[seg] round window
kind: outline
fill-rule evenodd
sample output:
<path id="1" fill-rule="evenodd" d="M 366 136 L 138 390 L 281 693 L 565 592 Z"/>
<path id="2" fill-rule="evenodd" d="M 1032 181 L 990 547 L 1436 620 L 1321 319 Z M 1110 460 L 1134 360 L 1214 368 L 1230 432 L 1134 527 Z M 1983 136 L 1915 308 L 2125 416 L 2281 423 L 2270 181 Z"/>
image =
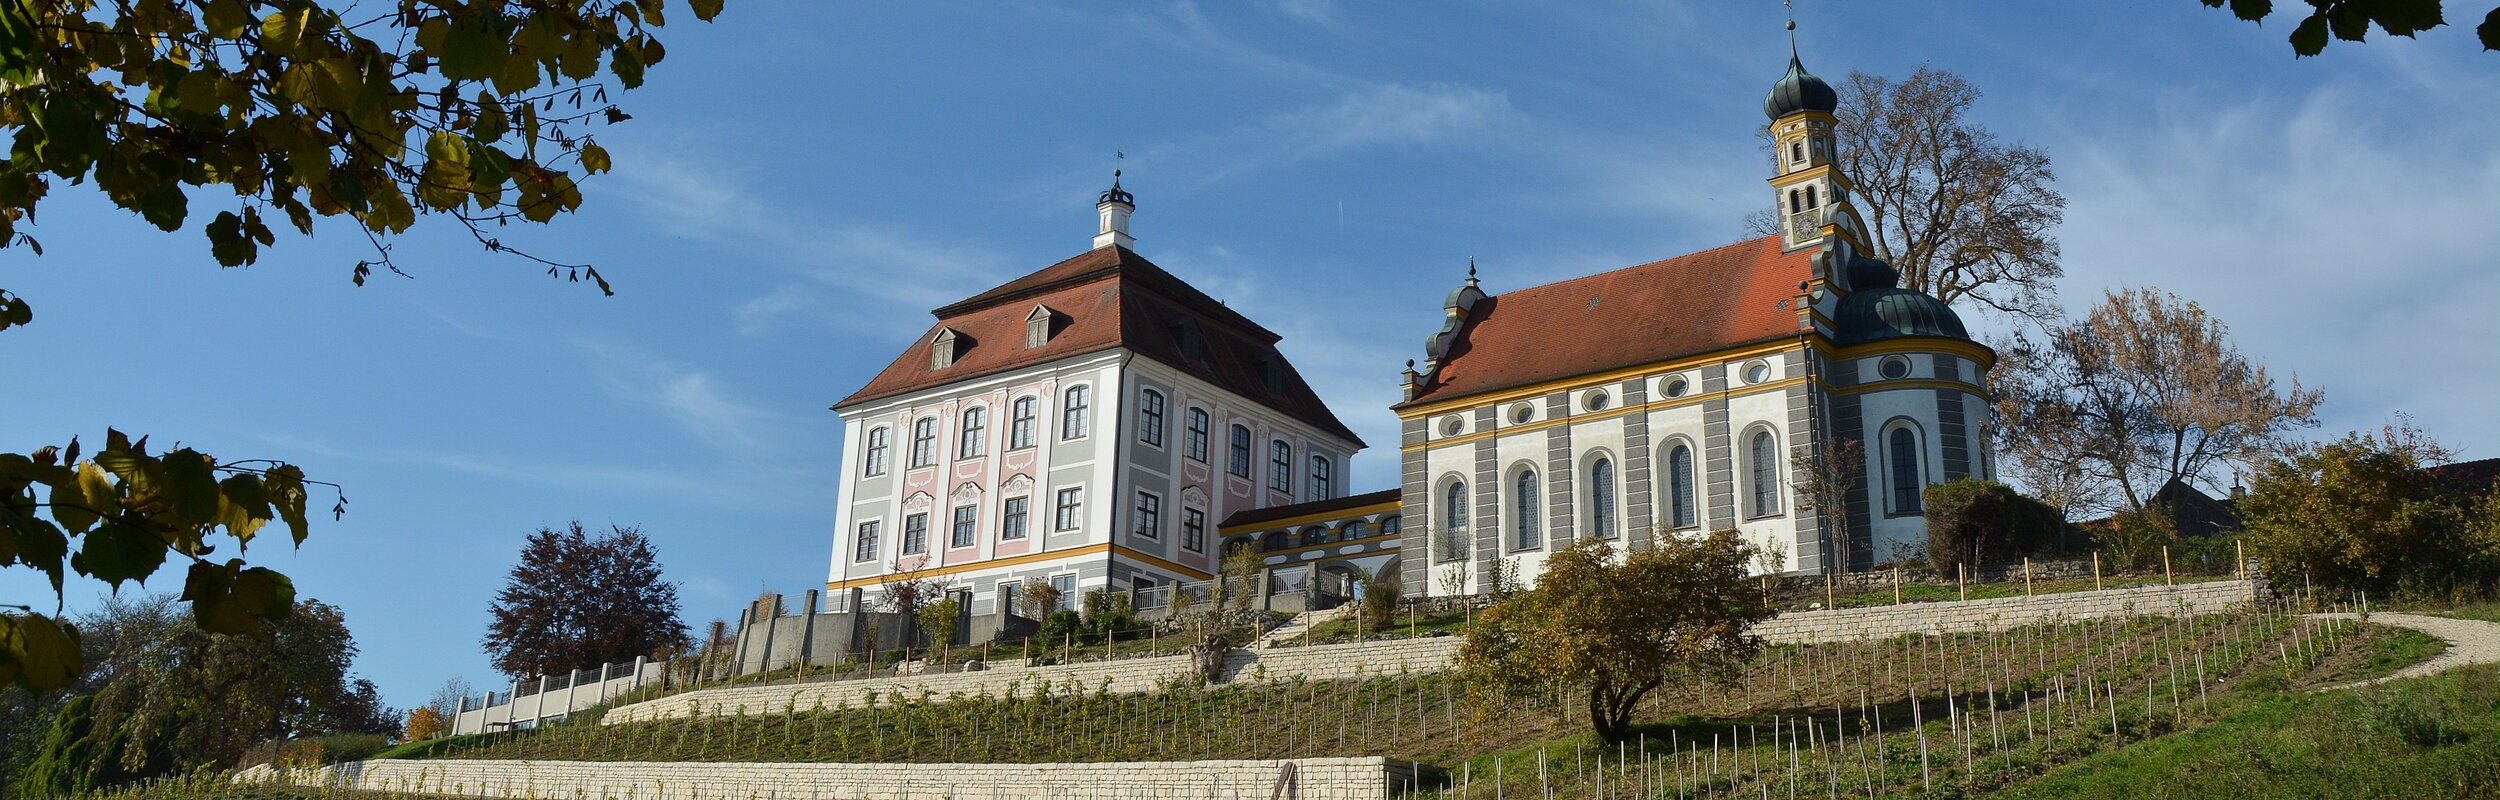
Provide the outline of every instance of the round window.
<path id="1" fill-rule="evenodd" d="M 1746 384 L 1758 384 L 1768 380 L 1771 374 L 1771 369 L 1766 362 L 1755 362 L 1745 368 L 1744 376 Z"/>
<path id="2" fill-rule="evenodd" d="M 1899 356 L 1895 356 L 1884 359 L 1879 366 L 1879 371 L 1884 379 L 1901 379 L 1906 377 L 1910 374 L 1911 366 L 1907 358 Z"/>
<path id="3" fill-rule="evenodd" d="M 1461 417 L 1455 415 L 1444 418 L 1441 427 L 1444 435 L 1454 436 L 1462 432 L 1464 425 Z"/>
<path id="4" fill-rule="evenodd" d="M 1584 401 L 1585 408 L 1589 411 L 1602 411 L 1610 405 L 1610 399 L 1608 394 L 1602 391 L 1596 391 L 1589 394 Z"/>
<path id="5" fill-rule="evenodd" d="M 1682 397 L 1690 391 L 1690 384 L 1685 378 L 1677 377 L 1669 380 L 1664 390 L 1665 396 L 1672 398 Z"/>
<path id="6" fill-rule="evenodd" d="M 1534 410 L 1532 404 L 1522 403 L 1513 407 L 1511 416 L 1515 424 L 1523 424 L 1533 420 Z"/>

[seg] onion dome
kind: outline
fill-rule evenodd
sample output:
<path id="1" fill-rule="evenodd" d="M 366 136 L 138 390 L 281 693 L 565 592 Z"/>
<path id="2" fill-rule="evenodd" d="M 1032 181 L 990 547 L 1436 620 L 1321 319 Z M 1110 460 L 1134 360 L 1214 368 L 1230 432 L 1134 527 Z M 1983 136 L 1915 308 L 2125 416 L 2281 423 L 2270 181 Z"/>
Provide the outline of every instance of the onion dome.
<path id="1" fill-rule="evenodd" d="M 1837 93 L 1829 84 L 1805 71 L 1794 50 L 1788 71 L 1772 88 L 1765 102 L 1765 114 L 1774 119 L 1803 111 L 1834 112 L 1838 103 Z"/>
<path id="2" fill-rule="evenodd" d="M 1120 182 L 1121 171 L 1115 169 L 1114 178 L 1114 185 L 1100 194 L 1098 198 L 1098 205 L 1108 203 L 1116 203 L 1134 206 L 1134 197 L 1122 188 Z"/>
<path id="3" fill-rule="evenodd" d="M 1847 271 L 1850 292 L 1841 299 L 1833 317 L 1839 344 L 1848 345 L 1902 337 L 1938 337 L 1969 340 L 1969 335 L 1962 321 L 1944 302 L 1922 292 L 1897 286 L 1898 271 L 1882 260 L 1861 257 L 1853 260 Z"/>

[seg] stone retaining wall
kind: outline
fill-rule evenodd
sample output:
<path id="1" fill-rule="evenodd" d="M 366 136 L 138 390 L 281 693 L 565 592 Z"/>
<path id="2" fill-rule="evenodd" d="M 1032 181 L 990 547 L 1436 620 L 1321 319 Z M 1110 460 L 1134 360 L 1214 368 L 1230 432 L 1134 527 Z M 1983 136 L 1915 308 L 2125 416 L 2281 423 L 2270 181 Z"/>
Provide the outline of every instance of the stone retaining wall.
<path id="1" fill-rule="evenodd" d="M 2069 620 L 2138 615 L 2212 614 L 2251 604 L 2258 599 L 2256 584 L 2246 579 L 2185 584 L 1950 602 L 1915 603 L 1783 614 L 1753 629 L 1773 644 L 1832 642 L 1906 635 L 1974 632 Z"/>
<path id="2" fill-rule="evenodd" d="M 2127 615 L 2213 614 L 2258 600 L 2258 584 L 2247 579 L 1954 602 L 1933 602 L 1783 614 L 1754 628 L 1773 644 L 1825 643 L 1913 634 L 1961 633 L 2059 621 Z M 1140 694 L 1188 678 L 1187 656 L 1167 656 L 1039 667 L 1003 664 L 987 671 L 699 690 L 613 709 L 602 719 L 614 723 L 682 716 L 690 713 L 747 715 L 864 705 L 899 691 L 906 696 L 1028 693 L 1047 683 L 1055 691 L 1073 688 Z M 1457 636 L 1234 651 L 1227 656 L 1225 681 L 1299 677 L 1328 680 L 1448 670 L 1462 641 Z"/>
<path id="3" fill-rule="evenodd" d="M 1428 766 L 1378 757 L 1271 760 L 1030 764 L 939 763 L 905 764 L 506 761 L 448 759 L 363 761 L 313 769 L 275 770 L 263 765 L 237 774 L 239 782 L 493 798 L 669 800 L 776 798 L 787 800 L 967 800 L 1040 797 L 1080 800 L 1261 800 L 1275 796 L 1314 800 L 1387 800 L 1438 776 Z M 1279 781 L 1290 781 L 1292 790 L 1276 795 Z"/>
<path id="4" fill-rule="evenodd" d="M 898 693 L 914 697 L 927 693 L 941 698 L 953 694 L 1002 696 L 1013 690 L 1026 695 L 1047 684 L 1054 691 L 1075 690 L 1141 694 L 1189 678 L 1188 656 L 1164 656 L 1039 667 L 1003 664 L 984 671 L 699 690 L 611 709 L 602 719 L 607 724 L 699 714 L 761 714 L 817 708 L 858 707 Z M 1447 670 L 1459 642 L 1455 636 L 1271 650 L 1235 650 L 1227 654 L 1224 681 L 1301 676 L 1318 681 L 1403 673 Z"/>

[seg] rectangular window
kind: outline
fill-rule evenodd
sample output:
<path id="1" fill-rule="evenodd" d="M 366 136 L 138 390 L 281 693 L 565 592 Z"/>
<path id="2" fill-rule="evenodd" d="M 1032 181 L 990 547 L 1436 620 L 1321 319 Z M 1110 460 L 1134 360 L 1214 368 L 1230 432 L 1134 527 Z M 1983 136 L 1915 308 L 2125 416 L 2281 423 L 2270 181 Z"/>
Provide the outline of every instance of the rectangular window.
<path id="1" fill-rule="evenodd" d="M 1192 552 L 1204 552 L 1204 547 L 1206 518 L 1203 511 L 1194 508 L 1184 509 L 1182 546 Z"/>
<path id="2" fill-rule="evenodd" d="M 924 553 L 926 549 L 928 516 L 925 512 L 907 515 L 901 550 L 902 555 L 912 555 Z"/>
<path id="3" fill-rule="evenodd" d="M 927 417 L 914 422 L 913 437 L 911 445 L 911 466 L 915 468 L 934 466 L 934 443 L 936 436 L 935 417 Z"/>
<path id="4" fill-rule="evenodd" d="M 888 440 L 890 433 L 888 428 L 881 426 L 868 431 L 863 470 L 866 476 L 877 476 L 885 474 L 887 469 Z"/>
<path id="5" fill-rule="evenodd" d="M 1252 455 L 1251 433 L 1247 427 L 1240 425 L 1233 425 L 1231 429 L 1228 464 L 1229 474 L 1247 479 L 1251 475 Z"/>
<path id="6" fill-rule="evenodd" d="M 874 562 L 878 557 L 880 532 L 881 524 L 878 520 L 858 523 L 855 539 L 855 562 Z"/>
<path id="7" fill-rule="evenodd" d="M 1058 599 L 1051 611 L 1078 607 L 1080 600 L 1076 595 L 1076 577 L 1073 573 L 1053 576 L 1049 579 L 1049 583 L 1056 592 Z"/>
<path id="8" fill-rule="evenodd" d="M 1165 398 L 1162 393 L 1152 390 L 1146 390 L 1141 393 L 1138 422 L 1140 441 L 1150 446 L 1161 447 L 1164 442 L 1165 430 Z"/>
<path id="9" fill-rule="evenodd" d="M 1011 450 L 1029 448 L 1035 444 L 1036 410 L 1038 401 L 1036 397 L 1029 396 L 1016 399 L 1012 404 L 1010 438 L 1008 446 Z"/>
<path id="10" fill-rule="evenodd" d="M 1068 440 L 1084 438 L 1087 434 L 1088 420 L 1089 386 L 1079 385 L 1068 388 L 1064 394 L 1063 403 L 1061 437 Z"/>
<path id="11" fill-rule="evenodd" d="M 968 409 L 963 413 L 959 434 L 959 458 L 964 459 L 976 458 L 984 455 L 987 410 L 984 406 Z"/>
<path id="12" fill-rule="evenodd" d="M 1076 531 L 1081 525 L 1081 512 L 1082 492 L 1081 488 L 1068 488 L 1057 491 L 1054 524 L 1054 531 Z"/>
<path id="13" fill-rule="evenodd" d="M 1326 456 L 1314 454 L 1310 458 L 1310 500 L 1332 500 L 1333 478 L 1333 462 Z"/>
<path id="14" fill-rule="evenodd" d="M 1186 450 L 1188 457 L 1204 464 L 1209 458 L 1209 416 L 1206 410 L 1192 407 L 1188 411 L 1186 427 Z"/>
<path id="15" fill-rule="evenodd" d="M 965 505 L 954 508 L 952 526 L 950 533 L 950 547 L 960 548 L 974 546 L 977 526 L 977 506 Z"/>
<path id="16" fill-rule="evenodd" d="M 1153 539 L 1160 539 L 1160 497 L 1150 492 L 1140 491 L 1137 495 L 1134 533 L 1142 538 Z"/>
<path id="17" fill-rule="evenodd" d="M 1291 460 L 1292 448 L 1289 444 L 1281 440 L 1271 442 L 1271 461 L 1270 484 L 1274 491 L 1291 494 L 1293 471 Z"/>
<path id="18" fill-rule="evenodd" d="M 1000 538 L 1004 540 L 1019 540 L 1025 538 L 1027 534 L 1029 513 L 1029 497 L 1012 497 L 1005 499 Z"/>

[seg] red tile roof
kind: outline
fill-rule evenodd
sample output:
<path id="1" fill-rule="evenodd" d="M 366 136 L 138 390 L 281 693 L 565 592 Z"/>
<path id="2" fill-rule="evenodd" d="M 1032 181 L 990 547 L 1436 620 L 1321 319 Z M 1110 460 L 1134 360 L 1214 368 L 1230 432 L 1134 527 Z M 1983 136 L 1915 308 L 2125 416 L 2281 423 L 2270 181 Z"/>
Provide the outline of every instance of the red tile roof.
<path id="1" fill-rule="evenodd" d="M 1477 304 L 1439 367 L 1414 399 L 1394 406 L 1403 408 L 1797 336 L 1800 330 L 1794 306 L 1800 282 L 1810 279 L 1812 248 L 1782 254 L 1779 236 L 1769 236 L 1623 269 L 1491 296 Z"/>
<path id="2" fill-rule="evenodd" d="M 1360 445 L 1362 441 L 1338 419 L 1275 347 L 1279 337 L 1124 247 L 1091 250 L 932 312 L 939 321 L 866 385 L 834 405 L 838 409 L 1069 357 L 1124 347 Z M 1063 321 L 1044 348 L 1025 348 L 1026 319 L 1036 303 L 1053 309 Z M 930 346 L 940 328 L 951 328 L 972 342 L 948 368 L 931 370 Z M 1183 321 L 1195 322 L 1203 345 L 1193 354 L 1180 340 Z"/>

